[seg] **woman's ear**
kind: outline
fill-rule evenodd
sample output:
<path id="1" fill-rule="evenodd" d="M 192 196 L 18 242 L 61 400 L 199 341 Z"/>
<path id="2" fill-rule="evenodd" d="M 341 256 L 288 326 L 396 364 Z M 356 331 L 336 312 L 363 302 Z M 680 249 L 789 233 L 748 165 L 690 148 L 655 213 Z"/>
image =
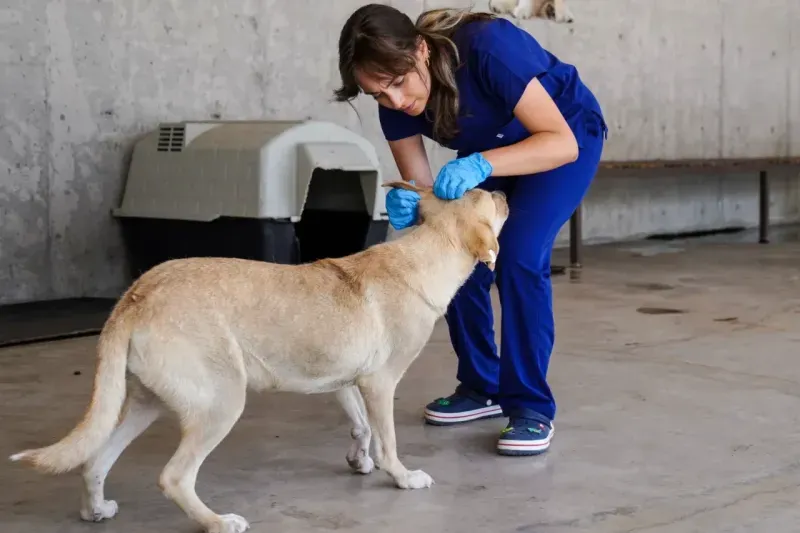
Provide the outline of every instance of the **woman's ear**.
<path id="1" fill-rule="evenodd" d="M 486 264 L 489 269 L 493 271 L 495 269 L 497 257 L 499 253 L 499 244 L 498 240 L 489 224 L 485 222 L 477 222 L 467 235 L 466 246 L 469 252 L 480 262 Z"/>
<path id="2" fill-rule="evenodd" d="M 424 37 L 420 36 L 417 48 L 418 59 L 427 64 L 429 64 L 429 60 L 430 54 L 429 46 L 427 41 Z"/>

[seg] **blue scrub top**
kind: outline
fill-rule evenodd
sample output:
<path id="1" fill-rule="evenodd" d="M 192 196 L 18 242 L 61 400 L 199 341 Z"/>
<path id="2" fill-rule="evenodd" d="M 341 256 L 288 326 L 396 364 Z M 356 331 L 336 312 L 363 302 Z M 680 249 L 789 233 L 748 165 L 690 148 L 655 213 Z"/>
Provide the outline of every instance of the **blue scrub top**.
<path id="1" fill-rule="evenodd" d="M 458 152 L 458 157 L 513 144 L 531 135 L 522 123 L 514 117 L 513 110 L 531 80 L 537 77 L 553 99 L 573 131 L 581 148 L 590 129 L 596 134 L 598 117 L 602 122 L 602 111 L 593 93 L 583 84 L 575 67 L 561 61 L 543 48 L 533 36 L 501 17 L 487 21 L 476 21 L 463 25 L 452 38 L 459 51 L 461 65 L 456 72 L 456 81 L 459 91 L 460 107 L 458 123 L 459 133 L 443 145 Z M 427 118 L 425 113 L 415 117 L 379 105 L 379 119 L 385 137 L 389 142 L 420 134 L 433 139 L 432 121 Z"/>

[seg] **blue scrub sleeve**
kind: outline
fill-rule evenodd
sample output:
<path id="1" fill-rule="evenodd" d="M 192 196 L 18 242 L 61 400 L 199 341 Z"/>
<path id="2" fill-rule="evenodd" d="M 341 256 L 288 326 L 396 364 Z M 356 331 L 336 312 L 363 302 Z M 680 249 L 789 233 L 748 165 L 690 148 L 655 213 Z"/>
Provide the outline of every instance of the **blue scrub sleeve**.
<path id="1" fill-rule="evenodd" d="M 381 127 L 386 140 L 393 141 L 410 137 L 422 132 L 420 124 L 419 117 L 414 117 L 400 111 L 393 110 L 379 104 L 379 118 Z"/>
<path id="2" fill-rule="evenodd" d="M 471 49 L 470 62 L 477 75 L 479 83 L 488 95 L 499 101 L 507 112 L 512 113 L 530 81 L 546 72 L 552 62 L 552 58 L 533 36 L 503 19 L 488 23 Z"/>

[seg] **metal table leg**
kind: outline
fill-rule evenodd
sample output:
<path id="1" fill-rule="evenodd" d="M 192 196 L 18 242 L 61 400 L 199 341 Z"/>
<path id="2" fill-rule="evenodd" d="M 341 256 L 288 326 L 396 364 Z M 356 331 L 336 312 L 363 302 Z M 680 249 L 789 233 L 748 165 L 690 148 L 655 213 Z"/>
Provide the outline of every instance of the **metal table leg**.
<path id="1" fill-rule="evenodd" d="M 572 268 L 581 268 L 582 266 L 581 260 L 582 252 L 582 204 L 577 207 L 570 219 L 570 260 Z"/>
<path id="2" fill-rule="evenodd" d="M 759 243 L 769 243 L 768 235 L 770 212 L 770 200 L 768 174 L 764 169 L 759 174 Z"/>

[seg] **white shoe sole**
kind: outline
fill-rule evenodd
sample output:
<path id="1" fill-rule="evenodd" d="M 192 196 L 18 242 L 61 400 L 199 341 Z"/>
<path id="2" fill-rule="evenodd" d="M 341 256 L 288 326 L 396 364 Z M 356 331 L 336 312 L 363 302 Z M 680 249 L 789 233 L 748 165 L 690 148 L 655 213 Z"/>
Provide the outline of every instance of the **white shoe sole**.
<path id="1" fill-rule="evenodd" d="M 499 439 L 497 445 L 498 452 L 504 455 L 536 455 L 545 452 L 549 447 L 555 432 L 553 427 L 548 435 L 545 439 L 537 441 L 518 440 L 510 439 Z"/>
<path id="2" fill-rule="evenodd" d="M 435 425 L 452 425 L 492 417 L 502 416 L 502 409 L 499 405 L 496 405 L 460 413 L 447 413 L 435 412 L 425 408 L 425 417 L 426 421 Z"/>

